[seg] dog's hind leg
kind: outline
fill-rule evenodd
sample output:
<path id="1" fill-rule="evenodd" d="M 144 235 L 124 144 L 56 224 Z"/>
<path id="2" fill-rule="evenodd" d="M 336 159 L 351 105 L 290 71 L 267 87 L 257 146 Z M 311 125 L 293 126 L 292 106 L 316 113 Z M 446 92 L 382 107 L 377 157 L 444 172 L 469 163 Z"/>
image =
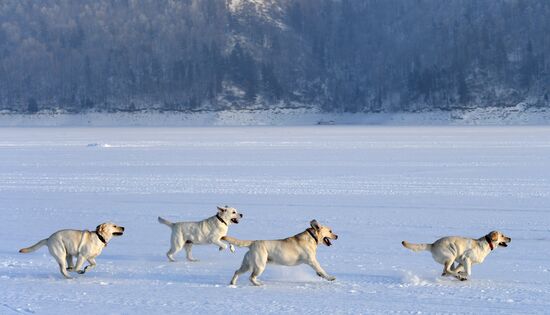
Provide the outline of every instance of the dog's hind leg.
<path id="1" fill-rule="evenodd" d="M 172 262 L 176 262 L 175 261 L 174 255 L 182 249 L 183 245 L 183 240 L 182 238 L 178 236 L 176 232 L 172 232 L 171 241 L 171 247 L 169 250 L 166 255 L 168 259 Z"/>
<path id="2" fill-rule="evenodd" d="M 68 271 L 72 271 L 74 270 L 73 257 L 72 255 L 67 255 L 66 258 L 67 265 L 67 269 Z"/>
<path id="3" fill-rule="evenodd" d="M 68 274 L 67 269 L 67 254 L 65 248 L 56 244 L 52 245 L 48 247 L 50 254 L 54 257 L 58 264 L 60 269 L 61 274 L 66 278 L 68 279 L 72 279 L 72 277 Z"/>
<path id="4" fill-rule="evenodd" d="M 67 262 L 66 257 L 63 256 L 65 255 L 59 256 L 58 256 L 52 253 L 52 254 L 56 260 L 59 265 L 60 271 L 63 276 L 68 279 L 72 279 L 72 277 L 68 274 L 67 269 Z"/>
<path id="5" fill-rule="evenodd" d="M 257 280 L 257 277 L 261 275 L 265 269 L 265 265 L 263 266 L 255 266 L 253 270 L 249 279 L 255 286 L 261 286 L 262 284 L 261 282 Z"/>
<path id="6" fill-rule="evenodd" d="M 239 276 L 244 273 L 245 273 L 250 270 L 250 265 L 248 261 L 248 252 L 247 252 L 244 257 L 240 268 L 237 270 L 236 270 L 230 283 L 231 285 L 235 285 Z"/>
<path id="7" fill-rule="evenodd" d="M 448 260 L 444 262 L 444 266 L 442 274 L 442 276 L 446 276 L 454 274 L 454 271 L 451 269 L 453 265 L 454 261 L 450 260 Z"/>
<path id="8" fill-rule="evenodd" d="M 259 255 L 254 255 L 257 257 L 251 257 L 254 262 L 254 264 L 252 268 L 253 270 L 251 274 L 249 279 L 255 286 L 259 286 L 263 284 L 259 281 L 257 279 L 263 272 L 265 269 L 267 262 L 267 254 L 266 252 L 263 259 L 263 257 L 259 257 Z"/>
<path id="9" fill-rule="evenodd" d="M 66 261 L 60 260 L 56 261 L 58 262 L 61 274 L 67 279 L 72 279 L 72 278 L 67 272 L 67 268 Z"/>
<path id="10" fill-rule="evenodd" d="M 190 241 L 186 241 L 184 246 L 186 253 L 186 257 L 188 261 L 195 262 L 199 260 L 194 258 L 192 256 L 192 244 L 194 244 Z"/>

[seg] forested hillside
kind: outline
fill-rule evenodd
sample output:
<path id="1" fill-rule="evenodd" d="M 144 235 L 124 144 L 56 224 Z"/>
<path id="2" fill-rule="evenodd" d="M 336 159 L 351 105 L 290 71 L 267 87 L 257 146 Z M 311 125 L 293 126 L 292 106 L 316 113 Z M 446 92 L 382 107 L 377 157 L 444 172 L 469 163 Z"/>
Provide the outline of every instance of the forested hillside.
<path id="1" fill-rule="evenodd" d="M 284 107 L 308 107 L 337 112 L 381 112 L 509 106 L 524 102 L 528 106 L 550 106 L 550 1 L 543 0 L 250 0 L 4 0 L 0 2 L 0 109 L 12 112 L 36 112 L 41 110 L 86 111 L 133 111 L 138 110 L 187 111 Z"/>

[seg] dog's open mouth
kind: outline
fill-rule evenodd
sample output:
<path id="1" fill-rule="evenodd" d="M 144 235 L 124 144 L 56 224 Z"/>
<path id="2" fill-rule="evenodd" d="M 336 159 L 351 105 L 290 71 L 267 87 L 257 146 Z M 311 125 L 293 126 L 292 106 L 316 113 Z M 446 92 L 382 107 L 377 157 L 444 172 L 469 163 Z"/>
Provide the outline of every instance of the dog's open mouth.
<path id="1" fill-rule="evenodd" d="M 331 246 L 332 244 L 329 238 L 328 237 L 324 237 L 323 239 L 324 243 L 328 246 Z"/>
<path id="2" fill-rule="evenodd" d="M 239 223 L 238 219 L 234 218 L 233 219 L 232 217 L 231 222 L 237 224 Z"/>
<path id="3" fill-rule="evenodd" d="M 113 235 L 116 236 L 122 236 L 123 234 L 123 232 L 113 232 Z"/>
<path id="4" fill-rule="evenodd" d="M 509 246 L 506 244 L 508 243 L 502 242 L 501 242 L 497 244 L 500 246 L 505 247 Z"/>

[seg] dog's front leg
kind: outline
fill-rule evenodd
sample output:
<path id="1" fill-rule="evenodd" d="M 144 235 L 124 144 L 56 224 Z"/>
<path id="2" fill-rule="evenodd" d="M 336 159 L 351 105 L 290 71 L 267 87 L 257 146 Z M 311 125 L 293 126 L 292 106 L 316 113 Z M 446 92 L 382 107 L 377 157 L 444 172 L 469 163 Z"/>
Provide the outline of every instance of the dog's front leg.
<path id="1" fill-rule="evenodd" d="M 470 259 L 465 259 L 463 264 L 464 270 L 465 271 L 460 271 L 459 274 L 460 275 L 459 280 L 463 281 L 466 280 L 471 276 L 471 272 L 472 264 Z"/>
<path id="2" fill-rule="evenodd" d="M 82 274 L 85 273 L 85 270 L 82 270 L 83 265 L 86 259 L 84 256 L 80 255 L 79 255 L 76 262 L 75 269 L 78 274 Z"/>
<path id="3" fill-rule="evenodd" d="M 332 281 L 333 281 L 336 279 L 335 277 L 328 274 L 326 272 L 320 265 L 316 259 L 313 259 L 308 262 L 308 265 L 312 267 L 316 272 L 318 276 L 322 277 L 327 280 Z"/>
<path id="4" fill-rule="evenodd" d="M 467 278 L 460 273 L 452 269 L 454 260 L 448 260 L 444 263 L 444 267 L 443 271 L 442 276 L 452 276 L 462 281 L 467 280 Z M 457 269 L 459 268 L 457 265 L 457 267 L 453 269 Z"/>
<path id="5" fill-rule="evenodd" d="M 235 252 L 235 248 L 233 244 L 232 244 L 227 241 L 226 241 L 229 245 L 229 247 L 230 251 L 234 253 Z M 221 239 L 220 240 L 221 242 Z"/>
<path id="6" fill-rule="evenodd" d="M 455 271 L 455 272 L 459 273 L 463 272 L 464 266 L 462 263 L 458 263 L 457 261 L 456 266 L 454 263 L 452 267 L 451 266 L 451 271 Z"/>
<path id="7" fill-rule="evenodd" d="M 219 246 L 219 250 L 221 251 L 227 248 L 227 245 L 224 243 L 219 239 L 214 239 L 212 243 Z M 233 250 L 234 252 L 234 249 Z"/>
<path id="8" fill-rule="evenodd" d="M 95 259 L 96 258 L 88 258 L 87 260 L 89 264 L 89 265 L 84 268 L 84 272 L 88 271 L 89 268 L 90 270 L 96 266 L 97 265 Z"/>

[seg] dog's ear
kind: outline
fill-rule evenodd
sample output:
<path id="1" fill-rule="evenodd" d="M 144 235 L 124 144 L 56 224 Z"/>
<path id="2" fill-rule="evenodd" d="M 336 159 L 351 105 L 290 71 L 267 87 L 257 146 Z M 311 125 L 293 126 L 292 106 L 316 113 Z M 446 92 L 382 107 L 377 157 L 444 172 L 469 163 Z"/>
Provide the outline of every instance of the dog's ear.
<path id="1" fill-rule="evenodd" d="M 101 225 L 98 225 L 96 228 L 96 232 L 99 232 Z"/>
<path id="2" fill-rule="evenodd" d="M 498 241 L 499 237 L 499 233 L 496 231 L 492 231 L 489 235 L 490 239 L 495 242 Z"/>
<path id="3" fill-rule="evenodd" d="M 220 212 L 224 212 L 228 209 L 218 206 L 217 206 L 217 208 Z"/>
<path id="4" fill-rule="evenodd" d="M 316 230 L 320 230 L 320 226 L 318 222 L 315 219 L 310 222 L 311 227 L 315 229 Z"/>

